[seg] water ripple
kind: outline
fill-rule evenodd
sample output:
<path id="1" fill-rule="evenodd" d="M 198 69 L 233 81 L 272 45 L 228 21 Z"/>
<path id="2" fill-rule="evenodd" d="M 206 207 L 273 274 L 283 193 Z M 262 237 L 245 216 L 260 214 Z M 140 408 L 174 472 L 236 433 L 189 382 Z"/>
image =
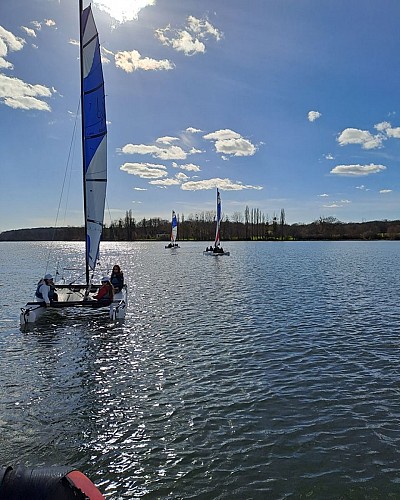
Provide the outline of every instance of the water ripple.
<path id="1" fill-rule="evenodd" d="M 262 244 L 250 243 L 231 244 L 231 258 L 213 259 L 203 257 L 200 245 L 187 242 L 173 256 L 159 243 L 105 244 L 105 261 L 120 263 L 131 285 L 131 302 L 125 323 L 114 324 L 100 314 L 55 315 L 25 333 L 10 325 L 11 311 L 6 308 L 0 332 L 1 413 L 0 420 L 3 462 L 30 465 L 72 463 L 90 475 L 109 498 L 221 499 L 242 498 L 400 498 L 398 471 L 400 436 L 398 425 L 400 414 L 399 354 L 400 338 L 398 295 L 400 280 L 392 270 L 396 267 L 399 244 L 335 243 Z M 23 259 L 23 248 L 17 246 L 15 252 L 27 263 L 40 256 L 41 243 L 24 249 L 32 257 Z M 76 244 L 60 244 L 60 253 L 75 252 Z"/>

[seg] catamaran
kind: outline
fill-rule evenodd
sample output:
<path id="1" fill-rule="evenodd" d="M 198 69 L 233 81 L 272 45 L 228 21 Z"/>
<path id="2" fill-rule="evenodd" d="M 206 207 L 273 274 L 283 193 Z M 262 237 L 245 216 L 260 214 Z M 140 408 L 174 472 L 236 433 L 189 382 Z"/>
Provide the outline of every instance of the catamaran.
<path id="1" fill-rule="evenodd" d="M 224 251 L 221 245 L 220 233 L 220 229 L 221 215 L 222 214 L 221 207 L 221 202 L 220 193 L 217 187 L 217 203 L 216 232 L 214 245 L 206 249 L 203 253 L 204 255 L 219 256 L 229 256 L 230 252 Z"/>
<path id="2" fill-rule="evenodd" d="M 176 244 L 177 236 L 177 219 L 175 211 L 172 211 L 172 215 L 171 230 L 170 243 L 164 247 L 167 248 L 179 248 L 179 246 L 177 242 Z"/>
<path id="3" fill-rule="evenodd" d="M 95 271 L 99 261 L 99 250 L 103 227 L 107 177 L 107 134 L 104 83 L 98 34 L 90 4 L 83 10 L 83 0 L 79 0 L 80 28 L 80 63 L 81 85 L 82 154 L 83 162 L 83 186 L 85 233 L 85 271 L 86 283 L 78 284 L 74 281 L 68 283 L 64 282 L 55 284 L 58 300 L 53 302 L 50 308 L 45 307 L 45 302 L 38 300 L 36 294 L 34 301 L 28 303 L 21 309 L 20 320 L 21 324 L 32 323 L 42 316 L 47 310 L 74 307 L 94 308 L 107 307 L 111 319 L 124 319 L 127 306 L 127 284 L 105 304 L 100 304 L 94 297 L 101 285 L 93 283 Z"/>

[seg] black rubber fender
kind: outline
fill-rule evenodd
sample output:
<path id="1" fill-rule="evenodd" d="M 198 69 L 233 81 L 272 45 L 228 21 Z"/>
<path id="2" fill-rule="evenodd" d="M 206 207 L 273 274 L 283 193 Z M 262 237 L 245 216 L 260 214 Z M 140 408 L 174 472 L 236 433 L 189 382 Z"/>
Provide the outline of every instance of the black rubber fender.
<path id="1" fill-rule="evenodd" d="M 71 499 L 80 500 L 103 500 L 105 498 L 89 478 L 79 471 L 70 467 L 58 467 L 28 468 L 19 465 L 15 467 L 9 466 L 0 468 L 0 500 L 67 500 Z"/>

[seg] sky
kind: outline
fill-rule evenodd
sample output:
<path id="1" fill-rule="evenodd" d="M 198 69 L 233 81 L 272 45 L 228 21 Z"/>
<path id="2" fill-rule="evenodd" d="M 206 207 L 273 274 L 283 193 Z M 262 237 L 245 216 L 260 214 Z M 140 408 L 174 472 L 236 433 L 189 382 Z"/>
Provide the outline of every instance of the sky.
<path id="1" fill-rule="evenodd" d="M 284 209 L 287 223 L 307 223 L 330 216 L 344 222 L 400 219 L 400 48 L 399 36 L 400 4 L 398 0 L 161 0 L 97 0 L 92 6 L 100 38 L 105 82 L 108 129 L 108 179 L 105 224 L 123 217 L 129 209 L 136 220 L 154 217 L 170 219 L 172 209 L 185 218 L 216 209 L 215 187 L 220 189 L 223 215 L 231 218 L 255 207 L 271 219 Z M 78 0 L 15 0 L 0 3 L 0 171 L 2 191 L 0 198 L 0 231 L 43 226 L 83 225 L 80 125 L 79 52 L 77 42 L 79 35 Z"/>

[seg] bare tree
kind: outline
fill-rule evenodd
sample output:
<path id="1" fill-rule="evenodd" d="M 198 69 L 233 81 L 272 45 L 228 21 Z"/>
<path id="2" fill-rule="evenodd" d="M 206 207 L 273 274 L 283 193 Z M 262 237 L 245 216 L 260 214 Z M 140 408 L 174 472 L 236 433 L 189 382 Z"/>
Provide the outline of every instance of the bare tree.
<path id="1" fill-rule="evenodd" d="M 284 239 L 284 235 L 285 217 L 285 212 L 283 208 L 282 207 L 280 214 L 280 219 L 281 237 L 282 242 Z"/>

